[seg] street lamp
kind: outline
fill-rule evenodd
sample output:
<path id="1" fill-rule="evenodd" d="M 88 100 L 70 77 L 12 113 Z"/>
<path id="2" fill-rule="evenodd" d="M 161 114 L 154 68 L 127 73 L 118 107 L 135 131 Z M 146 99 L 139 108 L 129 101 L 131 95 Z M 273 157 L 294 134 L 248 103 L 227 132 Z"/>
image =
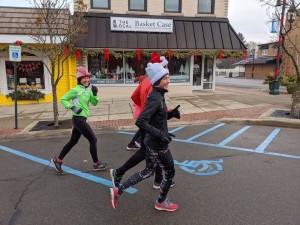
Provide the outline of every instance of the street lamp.
<path id="1" fill-rule="evenodd" d="M 286 5 L 286 0 L 277 0 L 277 2 L 276 6 L 281 6 L 282 4 L 282 9 L 280 21 L 280 25 L 279 36 L 277 53 L 276 62 L 276 67 L 274 75 L 274 78 L 272 82 L 271 87 L 269 94 L 274 95 L 279 95 L 279 83 L 278 78 L 280 70 L 280 64 L 281 52 L 282 38 L 283 32 L 284 20 Z"/>

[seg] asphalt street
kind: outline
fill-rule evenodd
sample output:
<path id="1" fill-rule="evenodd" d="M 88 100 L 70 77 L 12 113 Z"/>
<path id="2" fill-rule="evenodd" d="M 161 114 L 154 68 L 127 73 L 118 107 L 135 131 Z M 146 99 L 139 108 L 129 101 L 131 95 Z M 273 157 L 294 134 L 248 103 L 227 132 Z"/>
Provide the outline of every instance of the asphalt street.
<path id="1" fill-rule="evenodd" d="M 153 178 L 148 179 L 127 190 L 121 198 L 118 208 L 114 210 L 110 204 L 109 188 L 111 184 L 109 171 L 93 172 L 91 166 L 91 157 L 89 153 L 87 140 L 81 139 L 64 160 L 64 172 L 59 176 L 49 163 L 50 158 L 57 154 L 69 138 L 68 134 L 57 137 L 41 137 L 34 139 L 0 141 L 0 159 L 1 189 L 0 224 L 18 225 L 63 224 L 81 225 L 118 224 L 160 224 L 247 225 L 300 225 L 299 164 L 300 159 L 299 142 L 300 130 L 296 129 L 261 126 L 254 126 L 220 123 L 204 123 L 199 125 L 189 126 L 175 126 L 169 128 L 176 136 L 170 146 L 174 159 L 176 172 L 175 179 L 176 185 L 169 193 L 170 199 L 178 203 L 180 207 L 178 211 L 170 213 L 157 211 L 153 207 L 159 191 L 152 189 Z M 110 167 L 114 168 L 119 166 L 135 152 L 126 151 L 126 145 L 132 137 L 134 130 L 102 130 L 97 133 L 99 158 L 110 163 Z M 144 168 L 144 162 L 126 173 L 124 179 Z"/>

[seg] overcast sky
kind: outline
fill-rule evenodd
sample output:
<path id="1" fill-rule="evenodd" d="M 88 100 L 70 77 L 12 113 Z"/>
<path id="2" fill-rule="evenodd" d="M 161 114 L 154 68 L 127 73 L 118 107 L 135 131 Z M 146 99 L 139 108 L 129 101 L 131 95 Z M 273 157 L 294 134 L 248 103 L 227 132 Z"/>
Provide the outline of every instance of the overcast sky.
<path id="1" fill-rule="evenodd" d="M 244 35 L 247 42 L 254 41 L 260 43 L 264 43 L 272 41 L 272 36 L 270 32 L 271 26 L 265 7 L 264 9 L 257 0 L 229 0 L 229 10 L 228 17 L 231 24 L 237 33 L 241 33 Z M 32 6 L 25 0 L 0 0 L 0 6 L 11 6 L 28 7 Z"/>

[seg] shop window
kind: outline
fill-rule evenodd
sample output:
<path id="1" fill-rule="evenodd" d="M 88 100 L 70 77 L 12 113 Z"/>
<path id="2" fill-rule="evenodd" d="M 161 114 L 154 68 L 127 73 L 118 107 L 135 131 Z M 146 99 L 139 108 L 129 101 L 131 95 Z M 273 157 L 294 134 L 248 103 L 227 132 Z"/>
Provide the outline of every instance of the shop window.
<path id="1" fill-rule="evenodd" d="M 129 11 L 147 11 L 147 0 L 129 0 Z"/>
<path id="2" fill-rule="evenodd" d="M 41 61 L 23 61 L 17 63 L 17 83 L 20 89 L 45 89 L 44 70 L 43 62 Z M 5 61 L 5 67 L 6 71 L 7 83 L 8 90 L 14 90 L 14 69 L 13 62 L 7 61 Z"/>
<path id="3" fill-rule="evenodd" d="M 170 82 L 173 83 L 180 83 L 189 82 L 190 78 L 190 62 L 189 58 L 179 59 L 178 59 L 174 57 L 169 61 L 168 66 L 170 77 Z"/>
<path id="4" fill-rule="evenodd" d="M 91 0 L 91 8 L 107 9 L 110 9 L 110 0 Z"/>
<path id="5" fill-rule="evenodd" d="M 135 58 L 129 58 L 125 59 L 125 67 L 124 71 L 125 75 L 125 83 L 130 84 L 130 83 L 134 83 L 134 80 L 138 77 L 142 75 L 145 75 L 145 67 L 146 69 L 148 62 L 149 64 L 149 59 L 145 59 L 143 56 L 140 61 L 139 61 L 137 57 L 133 57 Z"/>
<path id="6" fill-rule="evenodd" d="M 123 58 L 117 58 L 113 56 L 110 56 L 110 60 L 105 62 L 104 55 L 99 55 L 97 56 L 88 56 L 88 69 L 90 73 L 92 76 L 91 81 L 90 79 L 91 84 L 111 84 L 124 83 Z M 122 55 L 122 52 L 115 52 L 117 53 Z"/>
<path id="7" fill-rule="evenodd" d="M 205 13 L 206 14 L 213 14 L 214 12 L 214 0 L 198 0 L 198 13 L 201 14 Z"/>
<path id="8" fill-rule="evenodd" d="M 164 3 L 164 11 L 166 12 L 181 13 L 181 0 L 165 0 Z"/>
<path id="9" fill-rule="evenodd" d="M 133 84 L 136 78 L 142 75 L 145 75 L 145 69 L 149 62 L 149 58 L 142 57 L 139 61 L 137 57 L 133 58 L 129 57 L 124 58 L 124 63 L 123 60 L 123 52 L 114 52 L 119 55 L 117 58 L 110 54 L 110 61 L 105 61 L 103 55 L 93 56 L 88 56 L 88 70 L 92 76 L 91 81 L 90 79 L 91 84 Z M 180 83 L 189 82 L 190 78 L 190 62 L 189 58 L 185 59 L 178 59 L 174 57 L 169 61 L 168 67 L 170 74 L 170 81 L 173 83 Z"/>

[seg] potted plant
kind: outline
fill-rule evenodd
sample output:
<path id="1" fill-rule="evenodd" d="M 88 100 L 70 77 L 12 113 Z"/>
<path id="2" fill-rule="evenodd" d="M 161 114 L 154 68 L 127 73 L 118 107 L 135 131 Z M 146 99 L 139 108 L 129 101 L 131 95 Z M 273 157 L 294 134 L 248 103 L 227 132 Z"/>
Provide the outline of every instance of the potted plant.
<path id="1" fill-rule="evenodd" d="M 27 86 L 22 85 L 18 85 L 17 96 L 18 100 L 37 100 L 35 101 L 39 102 L 39 99 L 44 99 L 45 95 L 45 94 L 38 90 L 39 86 L 33 85 L 32 86 L 26 85 Z M 15 99 L 15 92 L 13 91 L 6 95 L 7 98 L 11 98 L 13 102 Z"/>
<path id="2" fill-rule="evenodd" d="M 287 91 L 289 94 L 293 94 L 297 87 L 297 76 L 294 74 L 290 75 L 288 75 L 284 76 L 281 82 L 282 87 L 283 86 L 286 86 L 287 90 Z"/>
<path id="3" fill-rule="evenodd" d="M 275 74 L 271 73 L 268 75 L 267 76 L 264 80 L 262 84 L 268 84 L 269 86 L 269 90 L 272 91 L 272 83 L 274 79 L 274 75 Z M 282 78 L 283 77 L 278 77 L 279 84 L 281 84 Z"/>

